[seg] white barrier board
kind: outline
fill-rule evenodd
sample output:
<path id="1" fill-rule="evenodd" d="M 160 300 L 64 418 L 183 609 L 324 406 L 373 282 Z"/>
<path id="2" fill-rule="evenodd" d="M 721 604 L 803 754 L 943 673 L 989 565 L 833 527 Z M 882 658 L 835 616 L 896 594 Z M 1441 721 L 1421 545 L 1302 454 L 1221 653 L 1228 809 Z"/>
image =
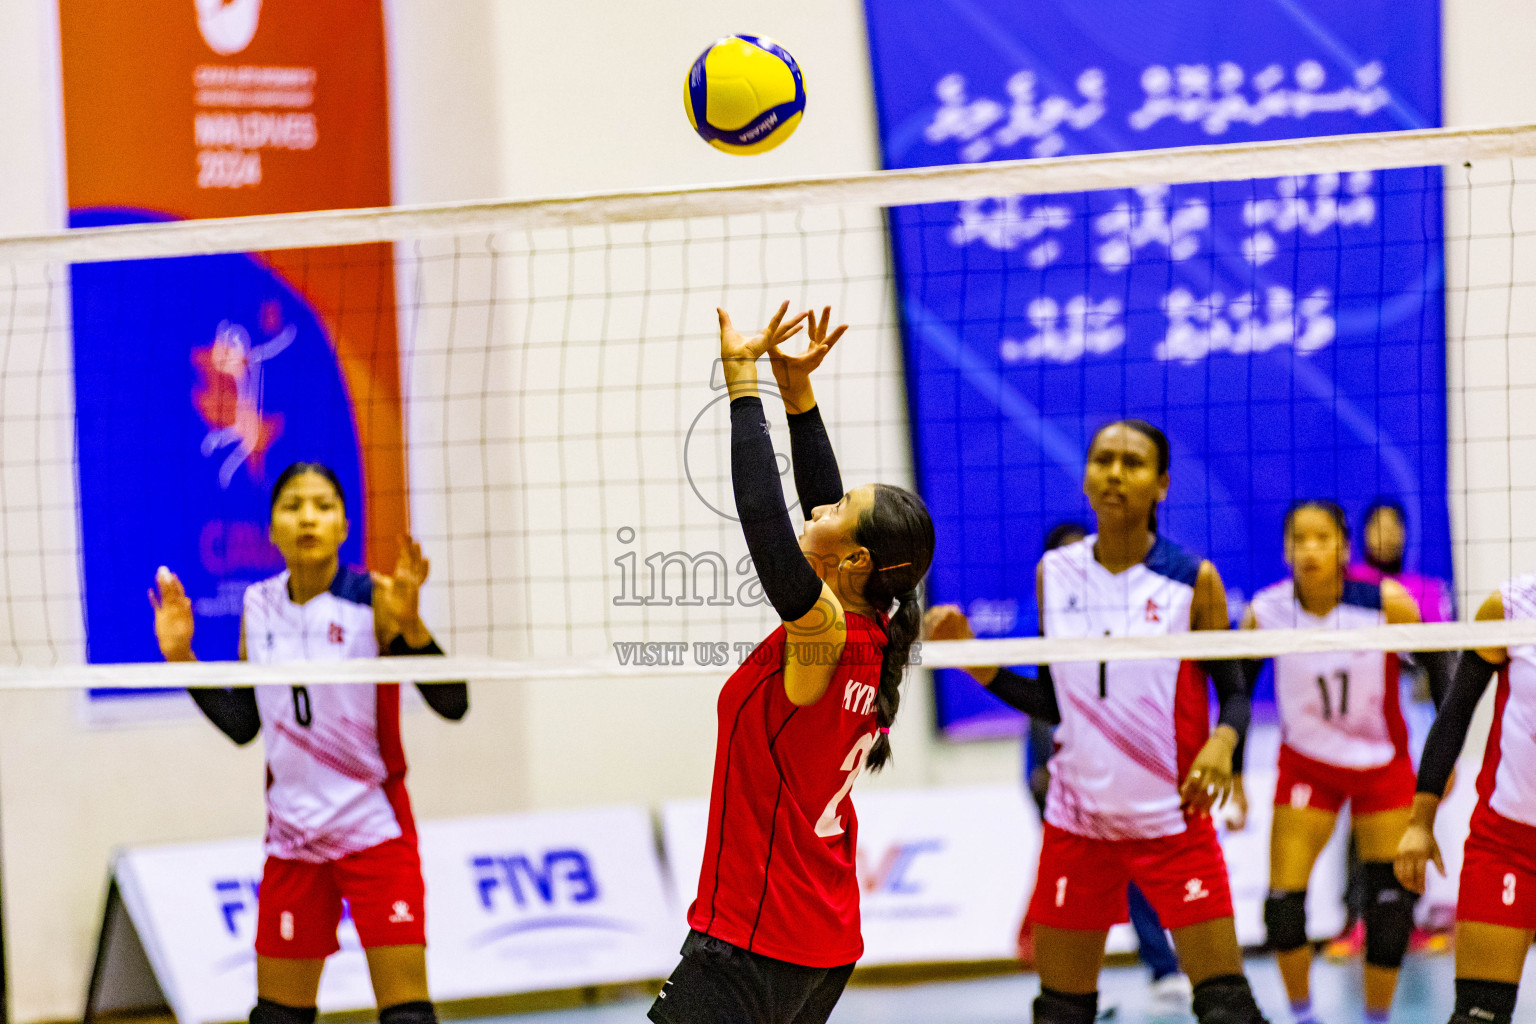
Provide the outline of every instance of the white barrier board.
<path id="1" fill-rule="evenodd" d="M 422 824 L 420 842 L 427 893 L 428 966 L 433 998 L 447 1000 L 663 977 L 675 963 L 675 935 L 648 812 L 634 807 L 482 818 Z M 244 1020 L 253 1002 L 256 899 L 263 859 L 259 840 L 234 840 L 220 843 L 129 849 L 114 864 L 118 887 L 162 991 L 181 1024 Z M 342 951 L 326 964 L 318 1003 L 323 1012 L 373 1006 L 365 959 L 350 920 L 342 921 Z"/>

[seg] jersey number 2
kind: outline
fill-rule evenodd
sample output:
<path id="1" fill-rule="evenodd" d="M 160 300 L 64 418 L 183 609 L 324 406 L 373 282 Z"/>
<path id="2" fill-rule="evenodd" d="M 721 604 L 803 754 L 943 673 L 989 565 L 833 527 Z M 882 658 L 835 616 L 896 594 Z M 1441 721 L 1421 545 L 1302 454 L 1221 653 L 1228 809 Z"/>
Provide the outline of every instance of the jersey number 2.
<path id="1" fill-rule="evenodd" d="M 841 787 L 826 806 L 815 825 L 815 834 L 820 837 L 833 837 L 844 833 L 844 829 L 841 816 L 837 814 L 837 808 L 848 794 L 862 770 L 867 756 L 875 742 L 876 735 L 872 733 L 862 736 L 851 748 L 841 766 L 841 770 L 848 773 Z"/>

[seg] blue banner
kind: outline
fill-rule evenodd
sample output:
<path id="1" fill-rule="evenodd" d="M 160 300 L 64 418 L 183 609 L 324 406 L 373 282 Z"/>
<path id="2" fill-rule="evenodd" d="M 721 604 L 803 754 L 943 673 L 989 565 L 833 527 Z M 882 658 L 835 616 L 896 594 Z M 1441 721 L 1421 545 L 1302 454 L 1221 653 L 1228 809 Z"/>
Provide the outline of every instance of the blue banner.
<path id="1" fill-rule="evenodd" d="M 940 534 L 929 599 L 965 606 L 979 636 L 1018 636 L 1036 633 L 1034 570 L 1046 531 L 1061 521 L 1092 522 L 1080 489 L 1087 442 L 1101 423 L 1136 415 L 1163 427 L 1172 442 L 1171 491 L 1161 513 L 1162 532 L 1215 562 L 1237 607 L 1248 594 L 1285 575 L 1280 531 L 1284 510 L 1296 497 L 1336 498 L 1354 519 L 1378 495 L 1400 499 L 1409 513 L 1408 568 L 1449 578 L 1441 191 L 1438 167 L 984 200 L 892 209 L 890 219 L 903 316 L 917 475 Z M 1420 128 L 1439 125 L 1439 4 L 1431 2 L 1280 0 L 1236 6 L 1216 0 L 1067 0 L 995 5 L 973 0 L 866 0 L 884 162 L 893 168 Z M 1017 728 L 1017 718 L 959 673 L 937 672 L 940 721 L 954 735 L 986 735 Z"/>

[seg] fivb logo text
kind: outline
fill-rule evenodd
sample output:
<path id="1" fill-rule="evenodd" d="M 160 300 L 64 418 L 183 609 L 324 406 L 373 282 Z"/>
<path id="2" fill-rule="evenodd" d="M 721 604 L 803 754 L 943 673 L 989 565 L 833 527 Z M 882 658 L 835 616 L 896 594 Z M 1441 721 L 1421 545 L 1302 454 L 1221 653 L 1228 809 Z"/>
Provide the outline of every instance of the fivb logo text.
<path id="1" fill-rule="evenodd" d="M 601 891 L 591 860 L 584 852 L 573 848 L 546 850 L 542 854 L 522 853 L 475 854 L 469 861 L 480 905 L 487 912 L 549 908 L 565 904 L 586 904 L 600 899 Z"/>

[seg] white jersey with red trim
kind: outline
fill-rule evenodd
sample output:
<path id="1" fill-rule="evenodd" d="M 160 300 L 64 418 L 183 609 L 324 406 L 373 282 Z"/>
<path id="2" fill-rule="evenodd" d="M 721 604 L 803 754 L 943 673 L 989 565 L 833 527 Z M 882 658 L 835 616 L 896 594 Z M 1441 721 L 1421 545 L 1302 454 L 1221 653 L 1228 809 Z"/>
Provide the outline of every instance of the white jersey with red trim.
<path id="1" fill-rule="evenodd" d="M 1400 707 L 1398 658 L 1395 654 L 1376 651 L 1285 653 L 1274 658 L 1276 697 L 1284 743 L 1299 754 L 1326 764 L 1354 770 L 1380 767 L 1407 755 L 1408 732 Z M 1366 628 L 1385 624 L 1380 585 L 1346 579 L 1339 603 L 1321 618 L 1304 610 L 1296 595 L 1292 578 L 1259 590 L 1250 606 L 1259 629 L 1335 629 Z"/>
<path id="2" fill-rule="evenodd" d="M 1185 831 L 1178 785 L 1209 732 L 1207 681 L 1195 665 L 1175 658 L 1132 661 L 1059 663 L 1049 666 L 1062 719 L 1055 737 L 1060 748 L 1049 763 L 1051 778 L 1045 816 L 1048 823 L 1078 835 L 1103 839 L 1155 838 Z M 1048 552 L 1043 558 L 1043 629 L 1048 637 L 1151 636 L 1188 631 L 1200 559 L 1160 536 L 1143 562 L 1113 575 L 1093 558 L 1096 534 L 1083 540 Z"/>
<path id="3" fill-rule="evenodd" d="M 1508 647 L 1509 660 L 1500 671 L 1493 722 L 1485 750 L 1484 761 L 1478 780 L 1479 800 L 1501 816 L 1536 827 L 1536 645 L 1519 645 Z M 1528 574 L 1508 581 L 1499 589 L 1506 619 L 1536 619 L 1536 574 Z"/>
<path id="4" fill-rule="evenodd" d="M 257 686 L 256 693 L 266 752 L 268 786 L 266 852 L 275 858 L 326 863 L 414 831 L 403 785 L 405 768 L 399 737 L 399 685 L 361 683 L 311 686 Z M 327 661 L 378 656 L 379 651 L 374 627 L 372 581 L 368 574 L 342 567 L 328 591 L 299 606 L 289 596 L 287 571 L 251 586 L 245 592 L 243 626 L 247 657 L 252 662 L 306 660 Z"/>

